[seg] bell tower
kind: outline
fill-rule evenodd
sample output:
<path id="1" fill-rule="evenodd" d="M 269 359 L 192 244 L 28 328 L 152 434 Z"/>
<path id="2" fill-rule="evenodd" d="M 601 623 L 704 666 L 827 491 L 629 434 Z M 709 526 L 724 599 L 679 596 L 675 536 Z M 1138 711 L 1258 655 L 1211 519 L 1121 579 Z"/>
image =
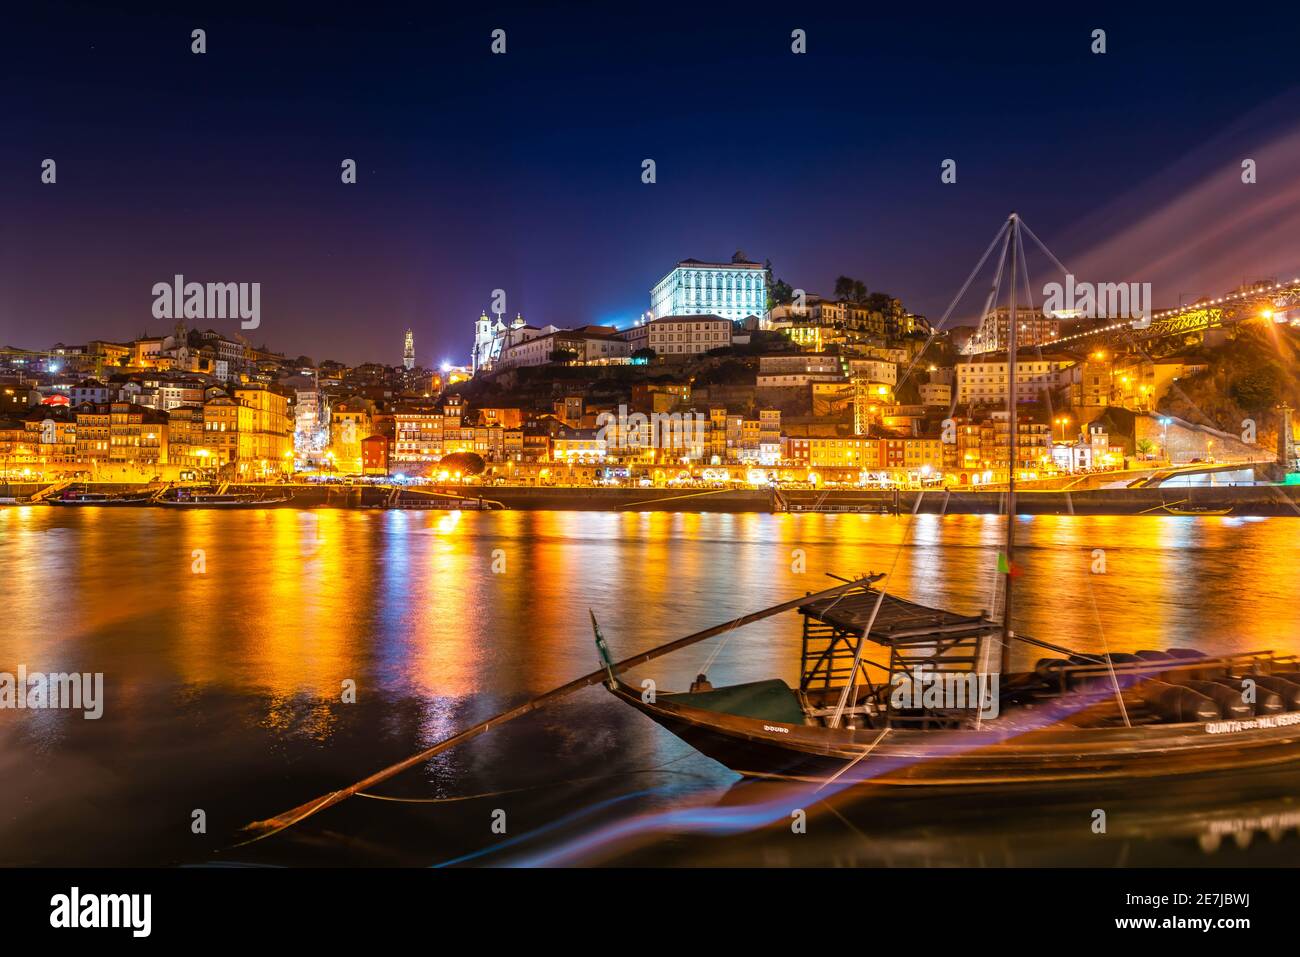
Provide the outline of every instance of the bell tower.
<path id="1" fill-rule="evenodd" d="M 475 324 L 475 334 L 474 345 L 471 358 L 471 368 L 472 374 L 476 374 L 480 369 L 491 365 L 492 346 L 495 335 L 492 319 L 483 311 Z"/>

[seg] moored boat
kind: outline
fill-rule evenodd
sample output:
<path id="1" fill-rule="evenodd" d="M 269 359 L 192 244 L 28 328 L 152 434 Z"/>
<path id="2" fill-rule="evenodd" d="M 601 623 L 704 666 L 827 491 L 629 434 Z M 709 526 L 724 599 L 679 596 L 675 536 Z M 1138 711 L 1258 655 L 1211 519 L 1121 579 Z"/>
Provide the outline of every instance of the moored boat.
<path id="1" fill-rule="evenodd" d="M 1217 516 L 1224 516 L 1230 514 L 1233 510 L 1232 506 L 1223 507 L 1199 506 L 1185 504 L 1163 505 L 1164 510 L 1169 514 L 1177 516 L 1196 517 L 1204 516 L 1208 517 Z"/>
<path id="2" fill-rule="evenodd" d="M 153 499 L 157 504 L 175 508 L 260 508 L 283 504 L 292 498 L 291 494 L 268 495 L 255 491 L 232 492 L 217 490 L 206 490 L 187 488 L 172 489 L 170 494 L 164 493 Z"/>
<path id="3" fill-rule="evenodd" d="M 940 786 L 1031 785 L 1233 771 L 1300 761 L 1300 662 L 1271 652 L 1209 656 L 1183 649 L 1041 659 L 1034 671 L 980 677 L 976 664 L 985 659 L 1000 631 L 997 622 L 919 605 L 863 586 L 840 597 L 803 606 L 803 670 L 798 689 L 777 678 L 713 689 L 702 675 L 691 692 L 647 694 L 616 677 L 606 682 L 611 692 L 704 754 L 745 776 L 873 786 Z M 866 640 L 886 651 L 890 664 L 867 663 L 857 649 Z M 853 659 L 880 670 L 874 682 L 860 669 L 860 683 L 847 681 Z M 964 701 L 948 695 L 953 688 L 963 692 Z M 1017 639 L 1046 646 L 1023 635 Z"/>
<path id="4" fill-rule="evenodd" d="M 45 499 L 47 504 L 59 506 L 100 506 L 104 507 L 123 506 L 138 506 L 148 504 L 152 496 L 152 492 L 139 492 L 113 493 L 70 489 Z"/>

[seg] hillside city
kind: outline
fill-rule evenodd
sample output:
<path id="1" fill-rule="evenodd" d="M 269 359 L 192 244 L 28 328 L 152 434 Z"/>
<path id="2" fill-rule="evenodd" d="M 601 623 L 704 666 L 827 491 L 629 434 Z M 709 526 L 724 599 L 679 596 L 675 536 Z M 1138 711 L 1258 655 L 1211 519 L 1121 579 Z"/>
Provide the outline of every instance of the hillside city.
<path id="1" fill-rule="evenodd" d="M 0 351 L 0 473 L 6 481 L 283 481 L 290 475 L 328 480 L 372 478 L 530 485 L 718 484 L 895 487 L 989 486 L 1007 482 L 1009 435 L 1007 404 L 1009 309 L 999 306 L 976 324 L 937 328 L 897 299 L 842 276 L 829 297 L 803 293 L 738 252 L 729 262 L 681 261 L 651 288 L 649 310 L 623 329 L 604 324 L 562 328 L 485 312 L 475 321 L 465 366 L 422 366 L 411 329 L 393 348 L 395 363 L 355 365 L 258 348 L 235 330 L 189 327 L 180 319 L 167 334 Z M 1018 480 L 1031 482 L 1065 474 L 1111 472 L 1162 463 L 1277 461 L 1284 471 L 1294 467 L 1300 309 L 1273 308 L 1283 284 L 1268 280 L 1156 315 L 1155 333 L 1022 307 L 1017 314 Z"/>

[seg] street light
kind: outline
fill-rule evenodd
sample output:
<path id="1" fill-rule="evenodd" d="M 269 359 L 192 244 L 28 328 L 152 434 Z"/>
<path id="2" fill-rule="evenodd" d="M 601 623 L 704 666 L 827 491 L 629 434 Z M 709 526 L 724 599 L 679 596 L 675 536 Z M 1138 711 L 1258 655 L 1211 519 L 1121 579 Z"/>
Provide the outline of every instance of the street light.
<path id="1" fill-rule="evenodd" d="M 1062 433 L 1062 441 L 1066 441 L 1066 434 L 1065 429 L 1071 421 L 1070 417 L 1066 416 L 1061 416 L 1054 419 L 1055 423 L 1061 427 Z"/>

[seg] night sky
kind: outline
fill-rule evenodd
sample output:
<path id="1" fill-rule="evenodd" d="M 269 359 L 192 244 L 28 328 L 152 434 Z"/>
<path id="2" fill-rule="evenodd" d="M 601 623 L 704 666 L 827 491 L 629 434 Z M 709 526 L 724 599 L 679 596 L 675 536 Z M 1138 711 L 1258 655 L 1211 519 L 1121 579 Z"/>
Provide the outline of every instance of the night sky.
<path id="1" fill-rule="evenodd" d="M 460 14 L 431 5 L 237 13 L 225 3 L 194 14 L 55 4 L 4 14 L 0 54 L 0 343 L 29 348 L 162 331 L 171 324 L 151 318 L 152 285 L 182 272 L 188 280 L 261 282 L 262 324 L 249 338 L 297 356 L 400 362 L 403 329 L 414 327 L 421 364 L 467 360 L 473 320 L 500 286 L 509 310 L 536 324 L 628 323 L 648 306 L 648 288 L 682 257 L 725 260 L 739 248 L 793 285 L 830 295 L 835 276 L 847 272 L 936 320 L 1009 210 L 1016 209 L 1082 279 L 1153 281 L 1157 307 L 1265 275 L 1300 275 L 1300 159 L 1294 42 L 1300 16 L 1253 5 L 1208 18 L 1197 4 L 1149 13 L 1097 6 L 1047 4 L 1010 13 L 1003 3 L 950 13 L 932 4 L 903 4 L 895 15 L 856 5 L 622 4 L 564 7 L 548 13 L 502 7 Z M 1259 183 L 1240 184 L 1241 158 L 1259 160 Z M 358 160 L 358 185 L 340 183 L 342 159 Z M 493 28 L 507 29 L 507 55 L 488 52 Z M 957 159 L 958 183 L 940 184 L 940 161 Z M 790 31 L 807 30 L 809 53 L 791 54 Z M 58 184 L 40 184 L 40 162 L 57 160 Z M 207 29 L 207 54 L 190 53 L 192 28 Z M 1091 30 L 1106 29 L 1108 53 L 1091 54 Z M 642 159 L 656 160 L 658 183 L 641 183 Z"/>

